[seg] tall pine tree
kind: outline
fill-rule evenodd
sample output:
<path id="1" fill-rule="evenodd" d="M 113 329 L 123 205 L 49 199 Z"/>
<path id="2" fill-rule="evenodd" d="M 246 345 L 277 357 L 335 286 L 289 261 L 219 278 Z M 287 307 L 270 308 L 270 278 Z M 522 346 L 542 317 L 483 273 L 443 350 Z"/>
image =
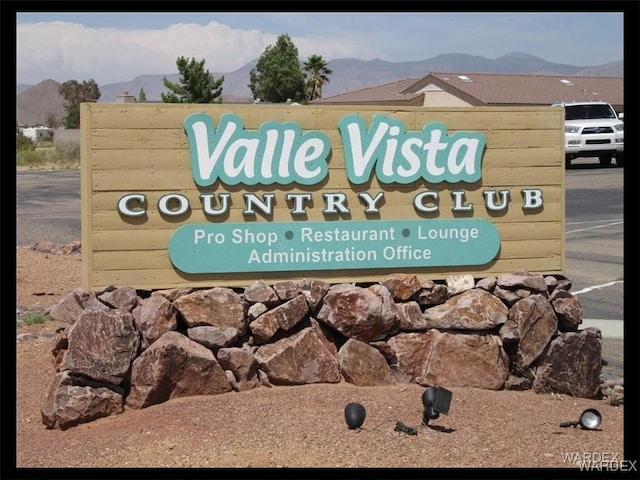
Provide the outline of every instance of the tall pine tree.
<path id="1" fill-rule="evenodd" d="M 189 60 L 181 56 L 175 61 L 180 75 L 179 79 L 179 83 L 170 82 L 165 76 L 163 79 L 163 85 L 170 91 L 167 93 L 162 93 L 161 96 L 164 103 L 222 103 L 222 85 L 224 81 L 224 76 L 217 80 L 209 71 L 204 69 L 205 60 L 197 61 L 193 58 Z"/>

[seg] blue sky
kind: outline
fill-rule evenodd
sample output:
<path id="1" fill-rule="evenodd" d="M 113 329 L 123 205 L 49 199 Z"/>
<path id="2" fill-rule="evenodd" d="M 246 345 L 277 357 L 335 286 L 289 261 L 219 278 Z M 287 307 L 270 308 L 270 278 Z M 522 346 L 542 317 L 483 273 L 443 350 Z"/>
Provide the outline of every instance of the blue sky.
<path id="1" fill-rule="evenodd" d="M 172 12 L 168 13 L 81 13 L 65 12 L 39 13 L 31 11 L 17 14 L 16 63 L 17 83 L 35 84 L 50 78 L 58 81 L 94 79 L 99 85 L 129 81 L 139 75 L 177 73 L 175 62 L 178 56 L 207 60 L 205 66 L 209 71 L 223 73 L 235 71 L 261 55 L 267 46 L 274 44 L 279 34 L 287 33 L 298 49 L 301 62 L 312 54 L 320 54 L 327 60 L 341 58 L 380 59 L 394 62 L 425 60 L 444 53 L 463 53 L 493 58 L 514 52 L 530 53 L 551 62 L 581 66 L 594 66 L 623 59 L 623 12 L 463 13 L 443 13 L 439 12 L 275 13 Z"/>

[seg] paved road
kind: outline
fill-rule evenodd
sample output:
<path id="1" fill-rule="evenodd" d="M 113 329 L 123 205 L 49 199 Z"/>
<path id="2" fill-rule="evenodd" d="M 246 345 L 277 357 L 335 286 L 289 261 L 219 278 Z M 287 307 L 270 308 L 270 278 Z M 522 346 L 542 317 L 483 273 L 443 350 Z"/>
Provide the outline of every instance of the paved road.
<path id="1" fill-rule="evenodd" d="M 586 318 L 623 320 L 624 258 L 624 220 L 623 169 L 615 168 L 592 168 L 568 170 L 566 184 L 566 220 L 565 253 L 567 277 L 573 281 L 572 293 L 579 296 Z"/>
<path id="2" fill-rule="evenodd" d="M 26 171 L 17 173 L 16 193 L 17 203 L 17 246 L 23 246 L 32 245 L 39 241 L 50 241 L 56 243 L 64 244 L 81 239 L 80 196 L 80 170 L 60 170 L 58 171 Z"/>

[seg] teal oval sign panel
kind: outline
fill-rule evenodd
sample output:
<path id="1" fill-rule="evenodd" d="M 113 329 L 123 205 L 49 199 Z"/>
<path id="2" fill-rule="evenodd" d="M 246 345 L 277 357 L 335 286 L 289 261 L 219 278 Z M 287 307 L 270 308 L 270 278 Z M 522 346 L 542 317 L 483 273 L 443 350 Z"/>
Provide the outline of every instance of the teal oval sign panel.
<path id="1" fill-rule="evenodd" d="M 339 222 L 315 222 L 192 224 L 179 227 L 171 236 L 168 251 L 171 262 L 180 271 L 193 274 L 212 273 L 234 273 L 253 272 L 376 269 L 483 265 L 493 260 L 498 253 L 500 246 L 499 233 L 493 224 L 484 219 L 452 219 L 445 220 Z"/>

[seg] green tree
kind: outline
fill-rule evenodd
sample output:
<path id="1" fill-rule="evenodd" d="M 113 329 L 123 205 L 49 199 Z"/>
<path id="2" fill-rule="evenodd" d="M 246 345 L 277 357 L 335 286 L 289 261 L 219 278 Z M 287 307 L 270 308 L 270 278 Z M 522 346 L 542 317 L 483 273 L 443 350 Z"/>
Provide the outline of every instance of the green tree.
<path id="1" fill-rule="evenodd" d="M 49 111 L 46 115 L 45 124 L 48 127 L 53 128 L 55 129 L 60 127 L 61 125 L 61 121 L 58 116 L 54 113 Z"/>
<path id="2" fill-rule="evenodd" d="M 189 60 L 181 56 L 175 61 L 180 75 L 178 83 L 169 82 L 165 76 L 163 79 L 163 84 L 170 92 L 161 94 L 164 103 L 222 103 L 222 85 L 224 81 L 224 76 L 217 80 L 209 71 L 204 68 L 205 63 L 204 59 L 198 62 L 195 58 Z"/>
<path id="3" fill-rule="evenodd" d="M 140 102 L 145 102 L 147 101 L 146 94 L 143 87 L 141 87 L 138 97 L 137 101 Z"/>
<path id="4" fill-rule="evenodd" d="M 101 95 L 98 85 L 92 78 L 90 80 L 80 83 L 75 80 L 70 80 L 64 83 L 59 86 L 59 92 L 63 97 L 65 101 L 65 116 L 62 123 L 66 129 L 79 128 L 80 124 L 80 104 L 84 102 L 97 102 Z"/>
<path id="5" fill-rule="evenodd" d="M 250 71 L 250 82 L 248 86 L 251 90 L 254 99 L 274 103 L 282 103 L 288 101 L 304 101 L 305 77 L 301 69 L 298 57 L 298 50 L 287 34 L 281 34 L 274 45 L 268 45 L 258 61 L 256 67 Z"/>
<path id="6" fill-rule="evenodd" d="M 322 87 L 327 83 L 329 83 L 329 76 L 333 73 L 326 62 L 321 55 L 314 54 L 309 57 L 303 65 L 303 69 L 307 75 L 306 89 L 305 91 L 307 100 L 311 101 L 322 97 Z"/>

